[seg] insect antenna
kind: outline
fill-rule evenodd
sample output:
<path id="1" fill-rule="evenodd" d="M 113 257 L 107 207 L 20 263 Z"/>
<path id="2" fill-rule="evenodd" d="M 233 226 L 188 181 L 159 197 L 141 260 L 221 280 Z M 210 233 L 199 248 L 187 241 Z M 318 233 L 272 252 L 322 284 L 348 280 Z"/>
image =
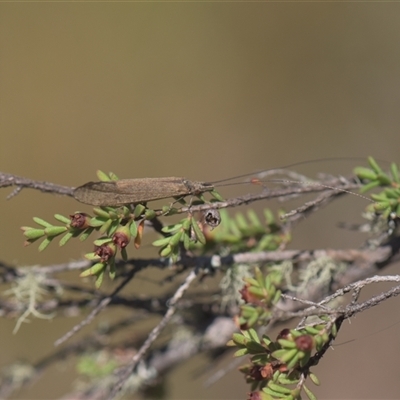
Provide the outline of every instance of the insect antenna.
<path id="1" fill-rule="evenodd" d="M 315 159 L 297 162 L 278 167 L 261 170 L 250 172 L 252 173 L 247 173 L 224 179 L 211 182 L 213 185 L 226 182 L 237 179 L 244 178 L 264 173 L 276 171 L 289 169 L 290 168 L 309 164 L 326 162 L 339 161 L 366 161 L 365 157 L 330 157 L 326 158 Z M 389 164 L 386 160 L 381 160 L 377 159 L 378 162 Z"/>

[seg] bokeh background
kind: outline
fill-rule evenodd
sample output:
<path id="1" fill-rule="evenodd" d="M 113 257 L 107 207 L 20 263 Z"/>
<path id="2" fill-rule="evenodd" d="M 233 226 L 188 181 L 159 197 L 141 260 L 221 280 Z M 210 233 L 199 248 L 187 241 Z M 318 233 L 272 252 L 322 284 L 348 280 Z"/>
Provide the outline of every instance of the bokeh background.
<path id="1" fill-rule="evenodd" d="M 121 177 L 184 176 L 194 180 L 215 180 L 254 170 L 270 168 L 310 159 L 341 156 L 374 156 L 381 159 L 399 161 L 400 91 L 400 3 L 259 3 L 205 2 L 57 3 L 0 3 L 0 170 L 35 179 L 76 186 L 94 178 L 96 168 L 115 172 Z M 400 387 L 397 359 L 399 352 L 399 324 L 398 299 L 353 319 L 351 324 L 345 324 L 339 342 L 355 338 L 355 342 L 334 348 L 315 371 L 324 385 L 314 391 L 322 398 L 398 398 Z M 11 190 L 1 190 L 1 210 L 0 257 L 2 261 L 20 265 L 46 265 L 80 258 L 89 245 L 71 244 L 61 249 L 54 245 L 39 255 L 36 245 L 23 249 L 20 226 L 29 224 L 33 215 L 50 220 L 55 212 L 67 214 L 79 207 L 72 200 L 27 190 L 9 201 L 4 200 Z M 17 335 L 12 334 L 14 321 L 0 320 L 0 367 L 22 358 L 33 363 L 53 350 L 53 342 L 80 319 L 59 318 L 51 322 L 40 320 L 24 325 Z M 302 224 L 292 247 L 355 247 L 360 239 L 335 227 L 337 220 L 352 222 L 359 220 L 362 199 L 346 197 Z M 169 399 L 244 399 L 248 389 L 234 370 L 211 388 L 203 388 L 204 378 L 194 378 L 202 359 L 198 357 L 176 371 L 168 381 Z M 15 394 L 15 398 L 55 398 L 68 390 L 75 376 L 72 362 L 66 362 L 46 374 L 28 388 Z M 333 162 L 299 167 L 299 171 L 312 174 L 318 172 L 347 173 L 358 163 Z M 388 273 L 398 273 L 395 265 Z"/>

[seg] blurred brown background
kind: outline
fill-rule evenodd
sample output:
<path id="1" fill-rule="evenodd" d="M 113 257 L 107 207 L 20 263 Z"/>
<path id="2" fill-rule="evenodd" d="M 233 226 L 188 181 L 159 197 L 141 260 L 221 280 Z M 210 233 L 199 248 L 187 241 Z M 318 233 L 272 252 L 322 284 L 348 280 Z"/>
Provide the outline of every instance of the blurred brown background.
<path id="1" fill-rule="evenodd" d="M 121 177 L 182 176 L 198 180 L 215 180 L 254 170 L 279 166 L 302 160 L 338 156 L 373 156 L 399 162 L 400 90 L 400 4 L 387 3 L 47 3 L 0 3 L 0 170 L 35 179 L 75 186 L 95 178 L 95 169 L 112 170 Z M 364 332 L 375 332 L 400 320 L 395 299 L 346 323 L 338 342 L 358 337 L 354 343 L 335 347 L 315 371 L 323 385 L 315 391 L 321 399 L 380 398 L 399 398 L 400 381 L 397 365 L 399 325 L 366 338 Z M 36 245 L 23 249 L 20 225 L 30 225 L 33 215 L 50 220 L 55 212 L 67 214 L 79 207 L 71 200 L 26 190 L 10 201 L 5 201 L 8 190 L 1 191 L 1 226 L 0 257 L 2 261 L 19 265 L 48 264 L 79 259 L 91 244 L 69 244 L 60 250 L 55 244 L 39 255 Z M 0 367 L 20 358 L 34 362 L 52 351 L 54 341 L 79 320 L 59 318 L 51 322 L 40 320 L 24 325 L 17 335 L 12 335 L 14 321 L 0 320 Z M 345 198 L 304 223 L 293 247 L 350 247 L 360 243 L 351 235 L 335 228 L 335 221 L 359 221 L 360 199 Z M 193 379 L 200 362 L 198 357 L 168 380 L 171 399 L 243 399 L 248 389 L 234 370 L 210 389 L 203 388 L 203 378 Z M 53 398 L 67 391 L 73 379 L 73 363 L 69 362 L 52 371 L 14 398 Z M 298 168 L 303 172 L 345 173 L 358 163 L 332 163 Z M 397 273 L 396 267 L 386 272 Z"/>

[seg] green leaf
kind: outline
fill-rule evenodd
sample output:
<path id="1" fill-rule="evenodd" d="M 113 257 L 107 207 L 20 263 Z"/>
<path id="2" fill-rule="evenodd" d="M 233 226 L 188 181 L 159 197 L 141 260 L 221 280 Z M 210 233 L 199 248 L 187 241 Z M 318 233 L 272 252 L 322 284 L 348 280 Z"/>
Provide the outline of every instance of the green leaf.
<path id="1" fill-rule="evenodd" d="M 292 368 L 296 367 L 300 359 L 301 353 L 302 352 L 297 352 L 294 356 L 294 357 L 289 360 L 288 359 L 287 365 L 288 369 L 292 369 Z"/>
<path id="2" fill-rule="evenodd" d="M 54 237 L 48 237 L 43 240 L 39 246 L 38 251 L 39 249 L 39 253 L 40 252 L 46 249 L 46 248 L 51 242 L 53 238 Z"/>
<path id="3" fill-rule="evenodd" d="M 269 354 L 265 353 L 265 349 L 264 348 L 264 353 L 258 353 L 254 355 L 251 357 L 251 361 L 253 364 L 262 365 L 269 363 L 270 359 L 270 358 Z"/>
<path id="4" fill-rule="evenodd" d="M 26 238 L 30 240 L 34 240 L 39 238 L 45 235 L 45 231 L 42 229 L 38 229 L 26 227 L 24 227 L 21 229 L 29 228 L 24 231 L 23 234 Z"/>
<path id="5" fill-rule="evenodd" d="M 104 270 L 100 272 L 96 275 L 95 286 L 97 289 L 100 288 L 103 281 L 104 275 Z"/>
<path id="6" fill-rule="evenodd" d="M 368 161 L 370 165 L 371 168 L 378 174 L 379 174 L 383 172 L 382 170 L 376 162 L 372 156 L 368 157 Z"/>
<path id="7" fill-rule="evenodd" d="M 310 326 L 306 326 L 305 329 L 305 331 L 311 335 L 315 335 L 319 334 L 321 329 L 317 329 L 316 327 Z"/>
<path id="8" fill-rule="evenodd" d="M 206 239 L 197 222 L 193 217 L 191 226 L 192 224 L 193 229 L 198 241 L 202 244 L 206 244 Z"/>
<path id="9" fill-rule="evenodd" d="M 183 243 L 185 249 L 188 250 L 189 250 L 190 246 L 190 238 L 189 233 L 185 231 L 182 236 L 181 239 Z"/>
<path id="10" fill-rule="evenodd" d="M 94 252 L 89 252 L 91 253 L 87 253 L 83 256 L 87 259 L 91 261 L 96 261 L 100 260 L 100 256 Z"/>
<path id="11" fill-rule="evenodd" d="M 370 181 L 374 181 L 377 179 L 377 175 L 375 172 L 368 168 L 362 167 L 358 167 L 353 170 L 353 171 L 355 175 L 361 179 L 370 180 Z"/>
<path id="12" fill-rule="evenodd" d="M 180 229 L 182 228 L 182 224 L 180 223 L 176 224 L 174 224 L 165 226 L 162 228 L 162 232 L 166 233 L 170 233 L 175 232 Z"/>
<path id="13" fill-rule="evenodd" d="M 137 236 L 137 226 L 135 222 L 136 221 L 132 221 L 129 227 L 130 233 L 133 239 L 134 238 Z"/>
<path id="14" fill-rule="evenodd" d="M 364 193 L 376 187 L 380 186 L 380 182 L 378 181 L 372 181 L 362 187 L 361 186 L 360 192 L 363 193 Z"/>
<path id="15" fill-rule="evenodd" d="M 97 178 L 101 181 L 108 182 L 106 181 L 111 181 L 110 177 L 104 172 L 100 170 L 97 170 L 96 172 Z"/>
<path id="16" fill-rule="evenodd" d="M 162 207 L 162 211 L 163 215 L 167 215 L 169 216 L 177 214 L 179 211 L 179 209 L 174 207 L 169 206 L 171 205 L 166 206 L 168 205 Z"/>
<path id="17" fill-rule="evenodd" d="M 134 211 L 134 215 L 135 219 L 140 217 L 146 209 L 146 208 L 143 204 L 139 204 L 135 206 Z"/>
<path id="18" fill-rule="evenodd" d="M 257 333 L 254 329 L 248 329 L 247 332 L 252 340 L 256 342 L 256 343 L 260 343 L 260 340 Z"/>
<path id="19" fill-rule="evenodd" d="M 157 240 L 152 243 L 152 245 L 158 247 L 166 245 L 170 242 L 170 237 L 168 236 L 169 237 L 164 237 Z"/>
<path id="20" fill-rule="evenodd" d="M 171 258 L 174 263 L 178 260 L 179 256 L 179 247 L 177 246 L 175 247 L 171 247 L 171 254 L 170 256 Z"/>
<path id="21" fill-rule="evenodd" d="M 310 400 L 317 400 L 317 398 L 306 385 L 303 385 L 303 389 L 305 392 L 307 396 Z"/>
<path id="22" fill-rule="evenodd" d="M 241 231 L 247 231 L 249 227 L 249 226 L 243 214 L 239 212 L 235 214 L 235 220 L 238 227 Z"/>
<path id="23" fill-rule="evenodd" d="M 273 304 L 279 303 L 277 302 L 280 300 L 282 292 L 281 294 L 281 290 L 277 290 L 273 298 L 272 303 Z"/>
<path id="24" fill-rule="evenodd" d="M 114 280 L 116 275 L 116 268 L 115 259 L 114 257 L 110 260 L 109 265 L 109 276 L 111 280 Z"/>
<path id="25" fill-rule="evenodd" d="M 49 223 L 40 218 L 36 217 L 33 217 L 33 219 L 37 224 L 42 226 L 46 228 L 48 227 L 52 227 L 53 226 Z"/>
<path id="26" fill-rule="evenodd" d="M 247 348 L 243 348 L 238 350 L 234 353 L 234 357 L 240 357 L 248 354 L 248 352 Z"/>
<path id="27" fill-rule="evenodd" d="M 265 297 L 267 294 L 265 289 L 260 287 L 255 287 L 253 286 L 248 289 L 251 294 L 253 294 L 258 297 L 261 298 Z"/>
<path id="28" fill-rule="evenodd" d="M 248 326 L 251 327 L 258 321 L 259 316 L 257 312 L 254 312 L 250 317 L 247 322 Z"/>
<path id="29" fill-rule="evenodd" d="M 93 209 L 93 213 L 97 216 L 103 218 L 101 219 L 108 220 L 110 217 L 109 212 L 104 209 L 105 208 L 99 207 L 94 207 Z"/>
<path id="30" fill-rule="evenodd" d="M 213 191 L 210 191 L 210 193 L 213 197 L 219 201 L 224 201 L 223 197 L 215 190 L 211 190 Z"/>
<path id="31" fill-rule="evenodd" d="M 386 188 L 385 187 L 384 192 L 387 197 L 387 198 L 394 199 L 398 199 L 400 197 L 399 190 L 399 189 L 390 188 Z"/>
<path id="32" fill-rule="evenodd" d="M 181 221 L 182 225 L 182 229 L 185 231 L 189 231 L 191 227 L 192 219 L 193 218 L 190 217 L 186 218 Z"/>
<path id="33" fill-rule="evenodd" d="M 120 210 L 122 213 L 124 218 L 126 218 L 130 217 L 131 213 L 130 207 L 129 209 L 127 206 L 122 206 L 120 209 Z"/>
<path id="34" fill-rule="evenodd" d="M 174 235 L 170 237 L 170 243 L 169 241 L 170 246 L 174 247 L 178 245 L 181 239 L 183 233 L 184 232 L 180 231 L 174 234 Z"/>
<path id="35" fill-rule="evenodd" d="M 284 394 L 276 392 L 271 389 L 267 386 L 262 389 L 263 392 L 272 397 L 270 398 L 273 400 L 275 400 L 281 398 L 287 400 L 293 400 L 293 398 Z"/>
<path id="36" fill-rule="evenodd" d="M 298 378 L 296 378 L 290 379 L 285 376 L 288 376 L 283 374 L 278 377 L 278 382 L 284 385 L 297 385 L 300 379 Z"/>
<path id="37" fill-rule="evenodd" d="M 55 213 L 54 218 L 60 222 L 65 224 L 69 224 L 71 222 L 70 219 L 60 214 L 56 214 Z"/>
<path id="38" fill-rule="evenodd" d="M 291 335 L 295 338 L 299 337 L 304 335 L 304 332 L 301 330 L 291 329 L 290 332 Z"/>
<path id="39" fill-rule="evenodd" d="M 265 348 L 260 344 L 256 342 L 252 341 L 251 341 L 247 343 L 246 347 L 251 354 L 265 353 Z"/>
<path id="40" fill-rule="evenodd" d="M 246 277 L 245 280 L 245 282 L 250 284 L 252 286 L 259 287 L 260 285 L 258 281 L 254 278 L 250 277 Z"/>
<path id="41" fill-rule="evenodd" d="M 400 183 L 399 171 L 398 168 L 397 164 L 393 163 L 391 165 L 391 172 L 393 179 L 396 183 Z"/>
<path id="42" fill-rule="evenodd" d="M 271 225 L 275 223 L 275 219 L 274 215 L 270 209 L 267 208 L 263 210 L 264 217 L 267 224 L 267 225 Z"/>
<path id="43" fill-rule="evenodd" d="M 373 193 L 370 195 L 372 199 L 378 202 L 382 202 L 383 200 L 383 202 L 388 200 L 387 197 L 384 192 L 382 192 L 377 194 Z"/>
<path id="44" fill-rule="evenodd" d="M 296 348 L 296 343 L 293 341 L 288 340 L 284 339 L 279 339 L 278 342 L 283 348 L 288 349 L 292 349 Z"/>
<path id="45" fill-rule="evenodd" d="M 74 236 L 72 232 L 68 232 L 60 239 L 59 243 L 59 246 L 63 246 Z"/>
<path id="46" fill-rule="evenodd" d="M 101 234 L 105 234 L 109 229 L 111 226 L 113 222 L 113 220 L 112 219 L 108 219 L 101 227 L 99 230 L 99 231 Z"/>
<path id="47" fill-rule="evenodd" d="M 121 220 L 114 220 L 111 225 L 109 229 L 108 230 L 108 235 L 111 236 L 116 232 L 120 225 Z"/>
<path id="48" fill-rule="evenodd" d="M 118 176 L 114 173 L 113 172 L 109 172 L 109 176 L 111 179 L 111 180 L 115 181 L 119 180 Z"/>
<path id="49" fill-rule="evenodd" d="M 98 239 L 97 239 L 93 242 L 96 246 L 100 246 L 104 244 L 112 242 L 112 239 L 109 237 L 103 237 Z"/>
<path id="50" fill-rule="evenodd" d="M 127 261 L 128 260 L 128 256 L 126 248 L 127 247 L 121 249 L 121 256 L 124 261 Z"/>
<path id="51" fill-rule="evenodd" d="M 236 333 L 238 332 L 234 333 L 233 332 L 232 339 L 236 345 L 246 346 L 245 345 L 247 344 L 248 340 L 245 336 L 240 333 Z"/>
<path id="52" fill-rule="evenodd" d="M 119 213 L 115 210 L 117 209 L 112 209 L 114 210 L 109 211 L 109 215 L 112 220 L 115 220 L 119 218 Z"/>
<path id="53" fill-rule="evenodd" d="M 387 186 L 391 185 L 392 182 L 389 176 L 383 172 L 378 175 L 378 179 L 381 185 L 382 186 L 388 185 Z"/>
<path id="54" fill-rule="evenodd" d="M 81 233 L 79 237 L 80 241 L 82 241 L 82 242 L 88 238 L 93 231 L 94 229 L 93 227 L 89 227 L 87 228 Z"/>
<path id="55" fill-rule="evenodd" d="M 168 257 L 172 254 L 172 250 L 173 250 L 171 246 L 167 245 L 167 246 L 163 248 L 160 252 L 160 256 L 163 257 Z"/>
<path id="56" fill-rule="evenodd" d="M 246 318 L 249 318 L 254 314 L 258 315 L 257 314 L 257 313 L 253 306 L 245 305 L 244 305 L 239 308 L 241 308 L 241 312 L 242 316 Z M 246 337 L 246 334 L 247 333 L 243 332 L 245 335 Z"/>
<path id="57" fill-rule="evenodd" d="M 284 349 L 279 349 L 281 350 L 277 350 L 272 353 L 272 356 L 277 359 L 283 363 L 287 363 L 287 362 L 295 357 L 299 350 L 295 349 L 288 350 Z"/>
<path id="58" fill-rule="evenodd" d="M 254 227 L 260 230 L 264 231 L 264 228 L 258 217 L 258 216 L 254 210 L 250 209 L 247 214 L 249 219 Z"/>
<path id="59" fill-rule="evenodd" d="M 156 217 L 156 212 L 153 210 L 147 209 L 145 212 L 145 218 L 148 220 L 150 220 Z"/>
<path id="60" fill-rule="evenodd" d="M 66 227 L 55 226 L 52 226 L 45 228 L 45 234 L 50 237 L 54 237 L 59 235 L 67 231 L 69 229 Z"/>
<path id="61" fill-rule="evenodd" d="M 271 381 L 269 381 L 267 386 L 272 390 L 276 392 L 277 393 L 285 394 L 289 394 L 291 393 L 291 389 L 276 384 Z"/>
<path id="62" fill-rule="evenodd" d="M 314 373 L 310 373 L 309 376 L 312 382 L 317 386 L 321 385 L 320 384 L 320 382 L 318 378 Z"/>
<path id="63" fill-rule="evenodd" d="M 101 217 L 94 217 L 90 219 L 89 224 L 92 227 L 96 228 L 101 226 L 108 220 Z"/>
<path id="64" fill-rule="evenodd" d="M 106 263 L 101 262 L 95 264 L 89 268 L 85 270 L 78 276 L 83 277 L 84 277 L 96 275 L 98 274 L 106 268 Z"/>
<path id="65" fill-rule="evenodd" d="M 262 338 L 263 341 L 268 348 L 272 342 L 270 338 L 268 336 L 264 335 Z"/>
<path id="66" fill-rule="evenodd" d="M 241 230 L 240 229 L 237 224 L 233 219 L 229 219 L 228 221 L 229 227 L 229 231 L 237 238 L 241 238 L 242 236 Z"/>
<path id="67" fill-rule="evenodd" d="M 378 202 L 373 204 L 374 208 L 377 211 L 381 211 L 390 208 L 390 202 Z"/>

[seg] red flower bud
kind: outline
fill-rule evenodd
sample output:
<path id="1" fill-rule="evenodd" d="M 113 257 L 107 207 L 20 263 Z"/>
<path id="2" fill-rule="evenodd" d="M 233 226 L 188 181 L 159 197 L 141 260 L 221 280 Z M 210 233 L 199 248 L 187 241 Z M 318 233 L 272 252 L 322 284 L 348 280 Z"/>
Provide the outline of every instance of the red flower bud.
<path id="1" fill-rule="evenodd" d="M 314 344 L 314 342 L 313 338 L 309 335 L 303 335 L 296 338 L 295 339 L 296 346 L 298 350 L 306 352 L 310 352 L 313 348 Z"/>
<path id="2" fill-rule="evenodd" d="M 90 226 L 89 225 L 90 217 L 85 213 L 77 213 L 70 215 L 70 217 L 71 222 L 70 223 L 71 227 L 78 229 L 85 229 Z"/>
<path id="3" fill-rule="evenodd" d="M 121 249 L 125 248 L 129 243 L 131 238 L 131 235 L 130 230 L 128 225 L 123 226 L 119 227 L 113 236 L 113 242 Z"/>
<path id="4" fill-rule="evenodd" d="M 262 375 L 262 368 L 261 366 L 253 365 L 251 369 L 248 374 L 248 377 L 252 379 L 252 380 L 259 381 L 263 380 L 264 378 Z"/>
<path id="5" fill-rule="evenodd" d="M 247 303 L 250 303 L 256 305 L 262 304 L 259 298 L 249 291 L 250 284 L 246 283 L 241 290 L 240 288 L 239 292 L 243 300 Z"/>
<path id="6" fill-rule="evenodd" d="M 281 330 L 277 336 L 277 342 L 280 339 L 288 339 L 290 334 L 290 330 L 286 328 L 282 330 Z"/>
<path id="7" fill-rule="evenodd" d="M 104 244 L 96 247 L 94 253 L 98 256 L 100 257 L 101 262 L 107 262 L 110 258 L 114 256 L 116 251 L 116 247 L 114 243 L 106 243 Z"/>

